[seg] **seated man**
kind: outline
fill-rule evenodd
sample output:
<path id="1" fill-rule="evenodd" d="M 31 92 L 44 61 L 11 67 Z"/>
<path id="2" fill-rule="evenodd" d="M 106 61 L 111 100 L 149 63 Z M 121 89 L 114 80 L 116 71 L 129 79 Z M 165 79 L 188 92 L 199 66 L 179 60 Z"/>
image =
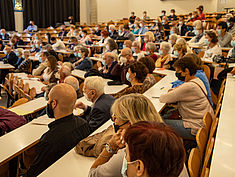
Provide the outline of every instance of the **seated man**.
<path id="1" fill-rule="evenodd" d="M 107 52 L 109 53 L 104 54 L 103 58 L 104 64 L 102 61 L 103 66 L 104 65 L 102 68 L 101 62 L 97 62 L 98 69 L 101 73 L 101 75 L 103 78 L 115 80 L 115 76 L 113 76 L 112 77 L 111 72 L 116 64 L 117 64 L 116 57 L 117 59 L 117 55 L 111 52 Z"/>
<path id="2" fill-rule="evenodd" d="M 7 34 L 5 29 L 1 29 L 0 38 L 0 39 L 5 40 L 9 40 L 10 39 L 8 34 Z"/>
<path id="3" fill-rule="evenodd" d="M 43 52 L 39 58 L 40 65 L 35 69 L 33 70 L 32 75 L 35 76 L 40 76 L 46 68 L 47 67 L 46 60 L 47 58 L 50 54 L 47 52 Z"/>
<path id="4" fill-rule="evenodd" d="M 78 103 L 74 106 L 76 107 L 84 110 L 84 114 L 83 118 L 86 119 L 92 132 L 94 131 L 101 126 L 107 121 L 111 118 L 110 111 L 110 109 L 114 101 L 113 97 L 104 93 L 104 88 L 105 84 L 103 79 L 101 77 L 95 76 L 91 76 L 93 77 L 87 77 L 84 82 L 83 93 L 85 97 L 87 100 L 92 102 L 93 106 L 91 107 L 86 105 L 81 102 L 76 102 Z"/>
<path id="5" fill-rule="evenodd" d="M 59 76 L 58 76 L 60 80 L 59 81 L 60 83 L 64 83 L 64 81 L 66 77 L 71 75 L 71 70 L 68 66 L 64 65 L 60 68 L 60 69 L 58 73 L 59 73 Z"/>
<path id="6" fill-rule="evenodd" d="M 87 122 L 80 118 L 75 117 L 73 114 L 73 109 L 77 98 L 76 93 L 73 87 L 67 84 L 58 84 L 52 88 L 48 96 L 49 100 L 46 108 L 48 117 L 56 119 L 48 125 L 49 129 L 46 133 L 42 135 L 38 144 L 37 143 L 37 148 L 33 164 L 32 164 L 27 172 L 23 177 L 33 177 L 37 176 L 41 173 L 60 158 L 69 151 L 81 140 L 85 138 L 90 134 L 89 129 Z"/>
<path id="7" fill-rule="evenodd" d="M 24 59 L 20 65 L 19 65 L 17 70 L 14 71 L 16 72 L 21 72 L 30 73 L 31 67 L 32 64 L 30 58 L 29 60 L 30 52 L 28 50 L 24 50 L 23 53 L 22 59 L 23 57 Z"/>
<path id="8" fill-rule="evenodd" d="M 30 21 L 29 23 L 29 27 L 28 25 L 27 29 L 25 29 L 25 32 L 33 32 L 37 31 L 37 25 L 34 24 L 34 21 Z"/>
<path id="9" fill-rule="evenodd" d="M 125 48 L 123 49 L 122 50 L 120 56 L 120 61 L 116 64 L 111 72 L 111 76 L 112 75 L 118 80 L 122 82 L 120 83 L 129 83 L 126 78 L 126 74 L 128 70 L 130 64 L 134 62 L 135 60 L 132 55 L 132 52 L 130 48 Z"/>
<path id="10" fill-rule="evenodd" d="M 78 58 L 81 58 L 73 64 L 77 67 L 74 68 L 82 70 L 87 71 L 93 67 L 93 63 L 89 57 L 88 58 L 89 52 L 89 50 L 87 48 L 84 47 L 80 48 L 79 47 Z"/>
<path id="11" fill-rule="evenodd" d="M 45 47 L 45 48 L 49 54 L 55 56 L 57 60 L 58 62 L 59 60 L 59 58 L 57 54 L 53 49 L 52 45 L 51 44 L 47 44 Z"/>
<path id="12" fill-rule="evenodd" d="M 60 29 L 62 30 L 58 33 L 58 37 L 62 37 L 60 38 L 66 37 L 68 32 L 64 29 L 67 27 L 65 25 L 61 25 Z"/>
<path id="13" fill-rule="evenodd" d="M 0 136 L 13 130 L 27 123 L 26 119 L 22 116 L 20 116 L 6 109 L 0 108 Z"/>
<path id="14" fill-rule="evenodd" d="M 77 95 L 77 98 L 79 98 L 83 97 L 83 95 L 79 90 L 79 83 L 78 79 L 72 76 L 67 76 L 64 81 L 64 83 L 71 85 L 76 91 Z"/>
<path id="15" fill-rule="evenodd" d="M 52 48 L 56 51 L 61 50 L 65 50 L 66 49 L 65 45 L 61 40 L 57 39 L 54 37 L 51 38 Z"/>
<path id="16" fill-rule="evenodd" d="M 0 59 L 0 61 L 3 61 L 4 63 L 8 63 L 14 66 L 16 65 L 18 58 L 11 48 L 11 47 L 6 46 L 4 49 L 4 53 L 6 56 Z"/>

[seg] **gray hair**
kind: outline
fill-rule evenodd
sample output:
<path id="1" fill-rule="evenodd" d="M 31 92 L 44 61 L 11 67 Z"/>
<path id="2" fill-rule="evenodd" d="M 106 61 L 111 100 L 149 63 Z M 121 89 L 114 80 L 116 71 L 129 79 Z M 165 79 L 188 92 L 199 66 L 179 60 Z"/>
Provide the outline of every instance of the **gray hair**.
<path id="1" fill-rule="evenodd" d="M 156 49 L 156 45 L 152 42 L 148 42 L 146 45 L 146 50 L 153 51 L 157 50 Z"/>
<path id="2" fill-rule="evenodd" d="M 63 65 L 60 70 L 60 72 L 61 72 L 66 76 L 70 76 L 71 74 L 71 70 L 67 65 Z"/>
<path id="3" fill-rule="evenodd" d="M 74 77 L 73 76 L 69 76 L 65 78 L 64 83 L 71 85 L 75 90 L 76 92 L 79 88 L 79 84 L 78 80 Z"/>
<path id="4" fill-rule="evenodd" d="M 84 86 L 85 86 L 89 89 L 95 90 L 97 94 L 101 94 L 105 92 L 104 91 L 105 83 L 103 78 L 98 76 L 90 76 L 92 77 L 87 77 L 84 82 Z"/>
<path id="5" fill-rule="evenodd" d="M 53 49 L 51 44 L 47 44 L 45 47 L 45 49 L 51 49 L 52 50 Z"/>
<path id="6" fill-rule="evenodd" d="M 135 41 L 132 43 L 132 47 L 133 46 L 140 48 L 141 48 L 141 43 L 139 41 Z"/>
<path id="7" fill-rule="evenodd" d="M 178 38 L 179 37 L 175 34 L 171 34 L 169 37 L 170 40 L 175 40 L 175 42 Z"/>
<path id="8" fill-rule="evenodd" d="M 171 44 L 168 42 L 163 42 L 160 44 L 160 48 L 161 48 L 169 52 L 171 49 Z"/>

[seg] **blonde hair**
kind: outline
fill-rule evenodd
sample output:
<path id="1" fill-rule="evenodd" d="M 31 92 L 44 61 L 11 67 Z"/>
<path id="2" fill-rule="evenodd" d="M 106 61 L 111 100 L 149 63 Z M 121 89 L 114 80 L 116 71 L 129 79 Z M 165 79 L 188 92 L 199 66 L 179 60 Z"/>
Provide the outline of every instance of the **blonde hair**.
<path id="1" fill-rule="evenodd" d="M 150 121 L 163 122 L 161 117 L 157 111 L 156 110 L 152 102 L 146 97 L 141 94 L 135 93 L 131 94 L 125 95 L 115 100 L 115 101 L 111 108 L 111 113 L 115 115 L 116 117 L 121 119 L 125 121 L 130 121 L 131 125 L 132 124 L 142 121 Z"/>
<path id="2" fill-rule="evenodd" d="M 149 32 L 147 32 L 143 35 L 148 36 L 150 42 L 153 42 L 155 40 L 153 32 L 147 31 Z"/>

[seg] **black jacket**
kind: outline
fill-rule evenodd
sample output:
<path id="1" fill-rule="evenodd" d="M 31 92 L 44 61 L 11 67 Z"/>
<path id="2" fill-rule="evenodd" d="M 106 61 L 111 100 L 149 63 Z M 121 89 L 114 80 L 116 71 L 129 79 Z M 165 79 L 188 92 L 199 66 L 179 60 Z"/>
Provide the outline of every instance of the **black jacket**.
<path id="1" fill-rule="evenodd" d="M 101 126 L 107 121 L 111 118 L 110 110 L 113 103 L 115 99 L 115 98 L 110 95 L 104 94 L 103 94 L 95 102 L 93 107 L 88 106 L 86 111 L 84 113 L 83 119 L 84 117 L 87 121 L 89 125 L 91 132 L 95 131 L 95 130 Z"/>
<path id="2" fill-rule="evenodd" d="M 71 114 L 65 117 L 58 119 L 54 121 L 48 125 L 49 129 L 46 133 L 42 135 L 38 144 L 37 145 L 36 154 L 33 163 L 30 167 L 26 174 L 25 173 L 24 177 L 36 177 L 65 154 L 78 144 L 79 141 L 85 138 L 90 134 L 88 125 L 86 121 Z"/>
<path id="3" fill-rule="evenodd" d="M 9 52 L 11 53 L 5 56 L 6 57 L 1 58 L 1 61 L 4 61 L 4 63 L 8 63 L 14 66 L 16 66 L 16 64 L 18 60 L 18 58 L 14 52 L 12 51 L 13 52 Z"/>

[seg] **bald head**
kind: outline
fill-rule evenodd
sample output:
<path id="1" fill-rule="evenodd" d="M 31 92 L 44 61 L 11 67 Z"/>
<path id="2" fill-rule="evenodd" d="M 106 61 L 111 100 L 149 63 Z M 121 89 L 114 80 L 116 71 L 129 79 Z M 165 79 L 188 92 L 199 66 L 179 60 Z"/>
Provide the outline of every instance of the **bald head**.
<path id="1" fill-rule="evenodd" d="M 49 100 L 49 104 L 50 103 L 54 100 L 56 101 L 56 105 L 55 103 L 53 104 L 52 102 L 52 108 L 54 108 L 55 117 L 56 119 L 56 115 L 63 115 L 63 116 L 67 115 L 72 114 L 75 102 L 76 102 L 77 96 L 77 95 L 74 88 L 70 85 L 63 83 L 62 83 L 53 87 L 50 92 L 48 96 Z"/>
<path id="2" fill-rule="evenodd" d="M 73 76 L 69 76 L 65 78 L 64 83 L 71 85 L 76 91 L 79 89 L 79 84 L 78 80 L 74 77 Z"/>

